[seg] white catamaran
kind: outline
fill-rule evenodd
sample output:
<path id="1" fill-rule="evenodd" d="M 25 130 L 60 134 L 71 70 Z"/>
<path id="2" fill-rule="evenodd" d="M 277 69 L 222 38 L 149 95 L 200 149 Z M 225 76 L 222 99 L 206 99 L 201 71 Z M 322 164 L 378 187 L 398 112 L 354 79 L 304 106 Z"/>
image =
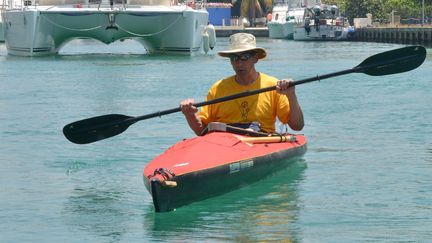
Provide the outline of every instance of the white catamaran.
<path id="1" fill-rule="evenodd" d="M 178 4 L 176 0 L 108 0 L 43 0 L 25 0 L 17 4 L 10 2 L 2 11 L 6 46 L 9 54 L 24 56 L 31 56 L 50 55 L 58 53 L 61 48 L 70 41 L 77 38 L 92 38 L 107 44 L 120 40 L 129 39 L 137 40 L 150 53 L 177 53 L 189 55 L 203 51 L 205 52 L 214 47 L 216 38 L 214 27 L 208 24 L 208 11 L 195 5 L 193 9 L 186 4 Z"/>

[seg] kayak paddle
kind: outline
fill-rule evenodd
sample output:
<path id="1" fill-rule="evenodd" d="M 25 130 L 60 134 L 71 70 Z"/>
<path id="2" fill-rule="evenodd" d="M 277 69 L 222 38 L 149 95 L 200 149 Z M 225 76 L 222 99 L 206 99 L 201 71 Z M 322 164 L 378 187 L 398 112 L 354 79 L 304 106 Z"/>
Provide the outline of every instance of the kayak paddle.
<path id="1" fill-rule="evenodd" d="M 409 46 L 376 54 L 367 58 L 361 63 L 353 68 L 341 71 L 296 81 L 291 82 L 292 86 L 342 75 L 352 73 L 362 73 L 373 76 L 380 76 L 405 72 L 415 69 L 424 62 L 426 55 L 426 49 L 421 46 Z M 109 114 L 77 121 L 64 126 L 63 131 L 66 138 L 70 141 L 77 144 L 85 144 L 90 143 L 118 135 L 125 131 L 131 125 L 138 121 L 182 111 L 180 107 L 174 108 L 145 115 L 135 117 L 118 114 Z M 195 108 L 218 103 L 265 92 L 275 90 L 277 86 L 273 86 L 260 89 L 248 91 L 236 94 L 194 104 Z"/>

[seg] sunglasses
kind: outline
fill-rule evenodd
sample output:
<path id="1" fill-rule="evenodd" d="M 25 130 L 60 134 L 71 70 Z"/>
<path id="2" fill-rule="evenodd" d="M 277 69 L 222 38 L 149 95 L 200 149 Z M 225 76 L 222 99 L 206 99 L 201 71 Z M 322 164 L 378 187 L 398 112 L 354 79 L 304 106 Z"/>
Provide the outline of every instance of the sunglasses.
<path id="1" fill-rule="evenodd" d="M 246 53 L 242 53 L 239 55 L 233 54 L 229 55 L 230 60 L 233 62 L 240 60 L 241 61 L 246 61 L 255 56 L 255 53 L 253 52 L 244 52 Z"/>

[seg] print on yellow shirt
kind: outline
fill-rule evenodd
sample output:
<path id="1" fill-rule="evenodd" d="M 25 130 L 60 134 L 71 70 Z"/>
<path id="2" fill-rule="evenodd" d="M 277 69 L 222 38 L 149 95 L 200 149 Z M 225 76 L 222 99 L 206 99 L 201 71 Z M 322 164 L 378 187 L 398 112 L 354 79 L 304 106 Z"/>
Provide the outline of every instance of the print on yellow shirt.
<path id="1" fill-rule="evenodd" d="M 215 104 L 208 106 L 204 106 L 199 113 L 201 120 L 205 126 L 210 122 L 237 123 L 244 123 L 259 122 L 263 131 L 268 132 L 274 132 L 276 117 L 283 123 L 287 123 L 290 109 L 287 96 L 279 94 L 275 91 L 267 92 L 255 95 Z M 210 100 L 246 91 L 259 89 L 276 85 L 278 79 L 267 75 L 261 72 L 259 77 L 253 84 L 246 86 L 240 85 L 235 81 L 235 77 L 233 76 L 218 81 L 210 88 L 206 100 Z"/>

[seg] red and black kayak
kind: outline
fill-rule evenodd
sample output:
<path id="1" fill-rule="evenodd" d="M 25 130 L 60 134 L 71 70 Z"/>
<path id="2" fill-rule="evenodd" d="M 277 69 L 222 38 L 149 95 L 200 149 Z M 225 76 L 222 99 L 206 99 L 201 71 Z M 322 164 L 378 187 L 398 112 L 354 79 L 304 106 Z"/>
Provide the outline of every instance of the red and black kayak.
<path id="1" fill-rule="evenodd" d="M 262 178 L 274 171 L 278 170 L 286 165 L 285 161 L 301 156 L 306 150 L 306 139 L 300 135 L 291 135 L 281 136 L 281 140 L 288 140 L 278 142 L 271 140 L 262 142 L 261 138 L 247 141 L 246 136 L 237 135 L 227 131 L 213 132 L 203 136 L 185 140 L 176 144 L 148 164 L 144 170 L 144 183 L 152 195 L 156 211 L 169 211 L 186 204 L 230 191 L 241 186 Z M 380 76 L 401 73 L 415 69 L 423 63 L 426 57 L 426 49 L 421 46 L 409 46 L 376 54 L 369 57 L 355 67 L 348 69 L 295 81 L 289 85 L 293 86 L 347 74 L 352 73 L 362 73 L 373 76 Z M 81 120 L 65 125 L 62 132 L 68 140 L 77 144 L 86 144 L 115 136 L 123 132 L 136 122 L 181 111 L 180 107 L 135 117 L 118 114 L 109 114 Z M 276 86 L 256 89 L 194 104 L 195 108 L 275 90 Z"/>
<path id="2" fill-rule="evenodd" d="M 184 140 L 173 145 L 163 153 L 152 160 L 144 169 L 144 184 L 153 197 L 153 201 L 156 212 L 166 212 L 191 203 L 226 193 L 245 185 L 252 183 L 288 166 L 292 161 L 306 153 L 306 138 L 301 135 L 284 135 L 273 137 L 252 137 L 225 132 L 212 132 L 205 135 Z"/>

